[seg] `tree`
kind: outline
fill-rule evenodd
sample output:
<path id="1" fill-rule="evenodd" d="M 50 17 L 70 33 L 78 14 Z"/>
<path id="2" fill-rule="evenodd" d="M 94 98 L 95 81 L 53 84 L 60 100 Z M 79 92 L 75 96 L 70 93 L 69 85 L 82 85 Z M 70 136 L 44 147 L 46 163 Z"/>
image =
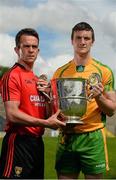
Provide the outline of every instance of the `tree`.
<path id="1" fill-rule="evenodd" d="M 9 67 L 5 66 L 0 66 L 0 79 L 1 79 L 5 72 L 8 71 Z"/>

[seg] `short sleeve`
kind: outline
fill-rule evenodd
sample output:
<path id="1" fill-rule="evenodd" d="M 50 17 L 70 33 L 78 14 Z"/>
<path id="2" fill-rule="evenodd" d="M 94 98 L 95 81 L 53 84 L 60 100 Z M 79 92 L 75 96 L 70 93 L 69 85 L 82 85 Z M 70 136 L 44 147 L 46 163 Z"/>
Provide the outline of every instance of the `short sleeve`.
<path id="1" fill-rule="evenodd" d="M 20 78 L 18 74 L 19 73 L 15 73 L 13 74 L 7 75 L 3 78 L 2 87 L 2 95 L 4 103 L 6 101 L 20 101 L 21 93 Z"/>

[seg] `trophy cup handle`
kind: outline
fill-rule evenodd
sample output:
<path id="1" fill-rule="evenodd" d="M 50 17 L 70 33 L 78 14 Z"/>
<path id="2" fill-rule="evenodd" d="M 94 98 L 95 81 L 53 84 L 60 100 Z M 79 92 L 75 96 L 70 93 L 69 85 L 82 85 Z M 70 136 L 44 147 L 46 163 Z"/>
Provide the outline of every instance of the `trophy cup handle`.
<path id="1" fill-rule="evenodd" d="M 51 102 L 53 99 L 52 97 L 45 92 L 43 91 L 41 91 L 42 95 L 43 93 L 45 97 Z M 42 74 L 39 76 L 39 80 L 40 79 L 47 81 L 48 79 L 47 80 L 47 75 L 46 74 Z M 46 88 L 50 86 L 44 86 Z M 42 86 L 41 84 L 40 86 Z"/>

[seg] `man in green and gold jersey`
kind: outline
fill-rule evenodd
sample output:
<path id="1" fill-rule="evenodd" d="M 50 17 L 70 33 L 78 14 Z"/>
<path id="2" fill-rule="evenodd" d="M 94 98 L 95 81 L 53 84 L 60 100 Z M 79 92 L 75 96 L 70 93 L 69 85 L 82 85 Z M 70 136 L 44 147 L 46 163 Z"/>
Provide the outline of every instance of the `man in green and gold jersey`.
<path id="1" fill-rule="evenodd" d="M 87 110 L 85 114 L 82 118 L 83 124 L 80 125 L 78 124 L 72 127 L 67 127 L 62 130 L 59 136 L 59 142 L 56 155 L 56 166 L 55 166 L 57 173 L 59 179 L 74 179 L 78 177 L 81 170 L 84 174 L 86 179 L 101 179 L 105 170 L 108 170 L 108 160 L 106 142 L 104 131 L 106 115 L 111 116 L 113 115 L 116 109 L 116 95 L 114 89 L 114 79 L 113 74 L 110 68 L 92 57 L 90 53 L 91 48 L 93 45 L 95 40 L 93 28 L 86 22 L 80 22 L 73 27 L 71 37 L 72 44 L 74 51 L 74 57 L 68 63 L 61 67 L 57 69 L 53 76 L 53 79 L 62 78 L 82 78 L 88 80 L 93 74 L 97 74 L 101 79 L 99 83 L 90 88 L 91 100 L 87 102 Z M 64 137 L 67 137 L 68 140 L 66 142 Z"/>

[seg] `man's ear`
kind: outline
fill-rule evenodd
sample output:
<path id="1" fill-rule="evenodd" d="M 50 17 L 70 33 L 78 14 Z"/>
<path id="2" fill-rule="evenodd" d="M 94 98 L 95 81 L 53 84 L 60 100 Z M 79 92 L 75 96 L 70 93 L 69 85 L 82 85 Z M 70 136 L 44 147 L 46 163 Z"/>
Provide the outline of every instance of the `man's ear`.
<path id="1" fill-rule="evenodd" d="M 18 56 L 19 57 L 20 57 L 21 51 L 22 50 L 18 47 L 15 47 L 14 49 L 15 51 Z"/>
<path id="2" fill-rule="evenodd" d="M 40 53 L 40 49 L 38 47 L 38 53 Z"/>
<path id="3" fill-rule="evenodd" d="M 19 48 L 17 47 L 15 47 L 14 50 L 18 55 L 19 53 Z"/>

